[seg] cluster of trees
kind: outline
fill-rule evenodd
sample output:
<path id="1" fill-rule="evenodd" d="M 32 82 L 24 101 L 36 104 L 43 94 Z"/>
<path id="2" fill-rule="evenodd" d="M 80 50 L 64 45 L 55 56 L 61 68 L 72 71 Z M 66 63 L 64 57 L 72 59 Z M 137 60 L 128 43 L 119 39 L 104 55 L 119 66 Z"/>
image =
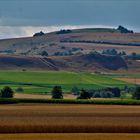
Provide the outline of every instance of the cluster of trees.
<path id="1" fill-rule="evenodd" d="M 126 28 L 120 25 L 121 26 L 118 26 L 117 30 L 121 32 L 122 33 L 134 33 L 133 30 L 129 30 Z"/>
<path id="2" fill-rule="evenodd" d="M 129 55 L 128 54 L 126 58 L 133 60 L 140 60 L 140 54 L 138 54 L 134 52 L 133 53 Z"/>
<path id="3" fill-rule="evenodd" d="M 77 99 L 89 99 L 93 97 L 97 98 L 95 97 L 109 98 L 113 96 L 111 94 L 111 96 L 108 94 L 114 93 L 114 97 L 119 97 L 120 95 L 120 90 L 116 88 L 115 90 L 115 88 L 111 88 L 104 90 L 104 93 L 103 90 L 101 95 L 101 91 L 97 93 L 98 92 L 94 90 L 90 91 L 84 89 L 80 90 L 76 87 L 72 89 L 73 93 L 74 91 L 77 96 L 78 96 Z M 53 100 L 54 99 L 63 99 L 63 92 L 61 86 L 54 86 L 51 92 Z M 14 94 L 14 91 L 9 87 L 8 86 L 4 87 L 1 91 L 1 97 L 4 98 L 13 98 Z M 23 92 L 24 90 L 20 87 L 15 90 L 18 92 Z M 108 91 L 109 91 L 111 92 L 109 93 Z"/>
<path id="4" fill-rule="evenodd" d="M 70 49 L 69 51 L 60 52 L 56 52 L 55 51 L 54 56 L 64 56 L 73 55 L 72 51 Z"/>
<path id="5" fill-rule="evenodd" d="M 34 34 L 33 37 L 35 37 L 45 35 L 45 33 L 41 31 L 39 32 Z"/>
<path id="6" fill-rule="evenodd" d="M 140 60 L 140 54 L 135 53 L 137 52 L 132 52 L 132 53 L 128 55 L 125 51 L 120 51 L 119 53 L 116 49 L 112 48 L 114 49 L 107 49 L 102 51 L 102 54 L 111 55 L 113 55 L 118 56 L 116 55 L 121 56 L 123 56 L 128 59 L 135 60 Z"/>
<path id="7" fill-rule="evenodd" d="M 137 86 L 135 90 L 135 92 L 133 92 L 132 98 L 138 100 L 140 100 L 140 86 Z"/>
<path id="8" fill-rule="evenodd" d="M 48 52 L 44 50 L 45 51 L 43 51 L 39 54 L 42 56 L 48 56 Z"/>
<path id="9" fill-rule="evenodd" d="M 3 98 L 13 98 L 14 96 L 14 91 L 8 86 L 4 87 L 0 92 L 0 97 Z M 51 92 L 53 100 L 54 99 L 63 99 L 63 94 L 61 86 L 54 86 Z M 16 92 L 23 92 L 24 91 L 22 87 L 20 87 L 16 89 Z"/>
<path id="10" fill-rule="evenodd" d="M 60 52 L 56 52 L 55 51 L 54 56 L 67 56 L 75 54 L 82 51 L 84 49 L 80 48 L 72 48 L 68 50 L 66 50 L 64 49 L 66 49 L 65 46 L 63 46 L 60 48 L 64 50 L 66 51 Z"/>
<path id="11" fill-rule="evenodd" d="M 114 55 L 125 56 L 127 54 L 125 53 L 127 52 L 123 51 L 118 52 L 117 50 L 113 48 L 114 49 L 107 49 L 102 51 L 102 54 L 110 55 Z"/>
<path id="12" fill-rule="evenodd" d="M 126 85 L 123 90 L 123 92 L 128 93 L 134 93 L 136 89 L 136 88 L 137 87 L 133 86 L 130 87 Z"/>
<path id="13" fill-rule="evenodd" d="M 80 89 L 77 87 L 73 87 L 71 92 L 78 97 L 76 98 L 78 99 L 82 99 L 99 98 L 111 98 L 115 97 L 119 98 L 121 95 L 121 91 L 120 89 L 116 87 L 112 88 L 109 87 L 109 88 L 94 90 L 90 90 Z M 60 86 L 54 86 L 51 92 L 52 95 L 52 99 L 63 99 L 63 94 L 62 87 Z M 14 96 L 14 91 L 9 87 L 7 86 L 3 88 L 0 92 L 0 97 L 3 98 L 13 98 Z M 140 86 L 135 87 L 137 88 L 133 88 L 133 90 L 131 90 L 132 96 L 133 99 L 140 100 Z M 23 92 L 23 89 L 20 87 L 15 91 L 19 92 Z M 126 87 L 125 86 L 124 90 L 128 90 L 130 88 Z"/>
<path id="14" fill-rule="evenodd" d="M 102 54 L 111 55 L 119 56 L 123 56 L 128 59 L 135 60 L 140 60 L 140 54 L 135 53 L 137 52 L 132 52 L 132 53 L 128 55 L 125 51 L 120 51 L 119 53 L 116 49 L 112 48 L 114 49 L 107 49 L 102 51 Z"/>
<path id="15" fill-rule="evenodd" d="M 67 30 L 63 29 L 65 30 L 61 30 L 55 33 L 58 34 L 62 34 L 71 33 L 73 31 L 68 29 Z"/>
<path id="16" fill-rule="evenodd" d="M 78 87 L 74 86 L 76 87 L 73 87 L 71 92 L 75 95 L 77 95 L 77 99 L 83 99 L 98 98 L 110 98 L 117 97 L 117 98 L 121 96 L 121 90 L 117 87 L 112 88 L 108 88 L 97 90 L 88 90 L 82 89 L 81 91 Z M 131 87 L 127 87 L 127 85 L 124 89 L 125 93 L 126 92 L 132 93 L 132 98 L 138 100 L 140 100 L 140 86 L 135 87 L 137 88 Z"/>
<path id="17" fill-rule="evenodd" d="M 93 89 L 94 90 L 90 89 L 92 90 L 87 90 L 83 89 L 81 90 L 77 87 L 73 87 L 71 91 L 73 94 L 78 96 L 78 98 L 82 98 L 84 97 L 80 94 L 84 94 L 83 93 L 87 95 L 88 98 L 109 98 L 116 97 L 120 97 L 121 94 L 121 90 L 120 89 L 116 87 L 112 88 L 98 89 L 97 90 Z"/>
<path id="18" fill-rule="evenodd" d="M 1 50 L 0 53 L 13 54 L 17 51 L 15 50 Z"/>

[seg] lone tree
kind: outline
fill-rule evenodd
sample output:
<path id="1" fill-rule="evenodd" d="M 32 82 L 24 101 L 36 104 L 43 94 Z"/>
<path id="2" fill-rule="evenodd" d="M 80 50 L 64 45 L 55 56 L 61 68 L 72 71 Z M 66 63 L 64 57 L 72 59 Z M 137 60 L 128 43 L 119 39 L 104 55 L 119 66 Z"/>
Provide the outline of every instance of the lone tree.
<path id="1" fill-rule="evenodd" d="M 47 51 L 42 51 L 41 54 L 43 56 L 48 56 L 48 55 Z"/>
<path id="2" fill-rule="evenodd" d="M 52 98 L 55 99 L 63 99 L 63 95 L 61 86 L 54 86 L 54 87 L 51 93 L 52 93 Z"/>
<path id="3" fill-rule="evenodd" d="M 134 93 L 133 94 L 133 99 L 140 100 L 140 86 L 136 87 L 136 89 Z"/>
<path id="4" fill-rule="evenodd" d="M 4 87 L 1 91 L 1 97 L 4 98 L 13 98 L 14 94 L 13 90 L 8 86 Z"/>
<path id="5" fill-rule="evenodd" d="M 45 35 L 45 33 L 41 31 L 39 32 L 34 34 L 33 37 L 35 37 Z"/>
<path id="6" fill-rule="evenodd" d="M 90 99 L 91 97 L 89 92 L 83 89 L 82 89 L 78 98 L 76 99 Z"/>

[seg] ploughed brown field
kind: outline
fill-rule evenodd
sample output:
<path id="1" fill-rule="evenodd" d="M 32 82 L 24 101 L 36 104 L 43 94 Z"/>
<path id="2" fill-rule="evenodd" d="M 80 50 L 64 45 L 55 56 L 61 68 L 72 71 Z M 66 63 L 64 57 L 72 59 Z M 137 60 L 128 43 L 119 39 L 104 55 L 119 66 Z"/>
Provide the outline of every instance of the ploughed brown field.
<path id="1" fill-rule="evenodd" d="M 140 83 L 140 78 L 115 78 L 118 80 L 124 81 L 128 83 L 137 84 L 139 85 Z"/>
<path id="2" fill-rule="evenodd" d="M 10 139 L 19 140 L 17 139 L 24 140 L 32 140 L 30 139 L 39 140 L 43 140 L 47 139 L 52 140 L 94 140 L 102 140 L 100 139 L 107 140 L 122 140 L 136 140 L 140 139 L 140 124 L 140 106 L 131 106 L 109 105 L 84 105 L 48 104 L 17 104 L 19 105 L 13 104 L 15 105 L 0 105 L 0 139 L 5 140 L 12 140 Z"/>
<path id="3" fill-rule="evenodd" d="M 140 131 L 140 106 L 127 106 L 105 105 L 70 105 L 62 104 L 64 105 L 52 104 L 21 104 L 19 105 L 1 105 L 0 108 L 0 133 L 139 133 Z"/>

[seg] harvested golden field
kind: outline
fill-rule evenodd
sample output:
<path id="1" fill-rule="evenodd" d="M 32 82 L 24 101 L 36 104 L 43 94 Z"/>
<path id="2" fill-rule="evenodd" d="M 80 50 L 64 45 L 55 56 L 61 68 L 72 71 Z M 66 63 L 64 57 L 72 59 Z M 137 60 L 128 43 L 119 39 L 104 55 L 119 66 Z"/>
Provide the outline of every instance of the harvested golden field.
<path id="1" fill-rule="evenodd" d="M 47 95 L 35 94 L 31 94 L 19 93 L 15 93 L 14 96 L 15 98 L 19 98 L 30 99 L 50 99 L 53 97 L 51 95 Z M 64 99 L 76 99 L 77 97 L 71 94 L 64 94 L 63 97 L 64 95 Z"/>
<path id="2" fill-rule="evenodd" d="M 139 133 L 140 131 L 140 106 L 130 106 L 108 105 L 83 105 L 49 104 L 19 104 L 17 105 L 1 105 L 0 108 L 0 133 Z"/>
<path id="3" fill-rule="evenodd" d="M 128 83 L 137 84 L 139 85 L 140 83 L 140 78 L 117 78 L 115 79 L 120 80 Z"/>
<path id="4" fill-rule="evenodd" d="M 92 134 L 82 133 L 74 134 L 76 133 L 66 134 L 60 134 L 57 133 L 53 134 L 2 134 L 0 135 L 0 139 L 5 140 L 139 140 L 140 138 L 140 134 L 105 134 L 101 133 L 97 134 L 98 133 Z"/>

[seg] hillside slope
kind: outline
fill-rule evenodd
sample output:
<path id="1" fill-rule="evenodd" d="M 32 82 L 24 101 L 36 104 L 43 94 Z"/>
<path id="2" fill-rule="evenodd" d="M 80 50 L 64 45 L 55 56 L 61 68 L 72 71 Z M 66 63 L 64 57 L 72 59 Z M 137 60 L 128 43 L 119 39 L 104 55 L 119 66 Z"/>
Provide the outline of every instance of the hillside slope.
<path id="1" fill-rule="evenodd" d="M 54 67 L 50 64 L 49 63 L 49 58 L 48 61 L 46 64 L 42 59 L 42 58 L 33 57 L 29 57 L 15 56 L 5 55 L 1 55 L 0 58 L 0 70 L 56 70 L 58 69 Z"/>
<path id="2" fill-rule="evenodd" d="M 127 67 L 128 69 L 127 64 L 124 59 L 118 56 L 111 56 L 103 55 L 96 53 L 98 54 L 92 54 L 80 55 L 60 57 L 52 57 L 50 58 L 54 61 L 52 62 L 61 69 L 68 69 L 82 71 L 95 71 L 97 70 L 101 71 L 114 70 L 125 69 L 126 71 Z"/>
<path id="3" fill-rule="evenodd" d="M 126 72 L 140 72 L 140 62 L 132 61 L 128 61 L 118 56 L 110 56 L 98 54 L 84 54 L 86 55 L 81 55 L 65 56 L 61 56 L 53 57 L 55 56 L 49 57 L 27 57 L 8 55 L 0 55 L 0 70 L 25 70 L 42 71 L 51 70 L 56 71 L 63 70 L 74 71 L 78 71 L 103 72 L 112 72 L 110 71 L 116 72 L 122 70 Z"/>
<path id="4" fill-rule="evenodd" d="M 47 51 L 49 55 L 53 55 L 57 52 L 67 53 L 70 51 L 74 51 L 71 49 L 76 48 L 83 51 L 81 52 L 97 51 L 101 51 L 105 49 L 111 48 L 115 48 L 119 51 L 125 51 L 129 53 L 135 52 L 140 53 L 140 33 L 126 33 L 128 34 L 118 32 L 114 29 L 94 29 L 90 28 L 92 29 L 83 29 L 73 30 L 69 33 L 62 33 L 58 34 L 57 32 L 48 33 L 44 35 L 40 36 L 30 37 L 24 38 L 8 39 L 0 40 L 0 53 L 9 54 L 32 55 L 40 55 L 40 54 L 43 50 Z M 75 53 L 79 51 L 74 52 Z"/>
<path id="5" fill-rule="evenodd" d="M 124 51 L 129 54 L 133 52 L 140 54 L 140 33 L 121 33 L 115 29 L 111 29 L 95 28 L 93 29 L 81 29 L 66 31 L 61 31 L 44 34 L 40 36 L 36 36 L 24 38 L 8 39 L 0 40 L 0 70 L 24 70 L 22 69 L 31 70 L 72 70 L 74 71 L 109 72 L 113 71 L 118 72 L 122 71 L 127 72 L 140 72 L 140 62 L 132 60 L 125 60 L 119 56 L 105 55 L 100 54 L 102 53 L 95 53 L 96 51 L 101 52 L 104 50 L 113 48 L 119 51 Z M 48 58 L 42 55 L 44 51 L 48 54 Z"/>

